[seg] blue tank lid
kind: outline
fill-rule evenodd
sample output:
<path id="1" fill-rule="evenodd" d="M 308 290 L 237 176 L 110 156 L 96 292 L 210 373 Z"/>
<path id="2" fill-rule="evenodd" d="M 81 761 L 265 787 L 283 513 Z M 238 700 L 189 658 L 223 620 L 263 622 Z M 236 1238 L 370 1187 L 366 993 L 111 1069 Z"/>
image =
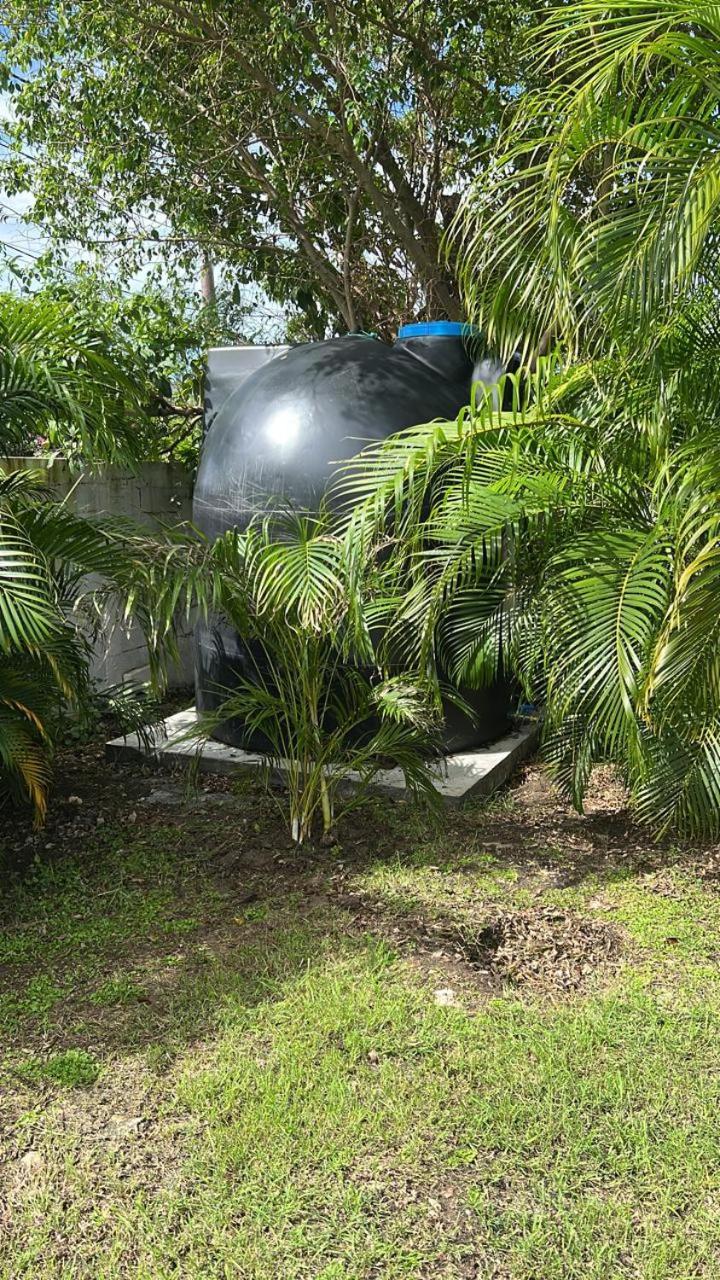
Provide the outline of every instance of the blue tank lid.
<path id="1" fill-rule="evenodd" d="M 398 339 L 433 336 L 442 337 L 459 337 L 472 335 L 479 332 L 475 326 L 462 322 L 439 320 L 440 321 L 421 322 L 405 324 L 401 326 L 398 332 Z"/>

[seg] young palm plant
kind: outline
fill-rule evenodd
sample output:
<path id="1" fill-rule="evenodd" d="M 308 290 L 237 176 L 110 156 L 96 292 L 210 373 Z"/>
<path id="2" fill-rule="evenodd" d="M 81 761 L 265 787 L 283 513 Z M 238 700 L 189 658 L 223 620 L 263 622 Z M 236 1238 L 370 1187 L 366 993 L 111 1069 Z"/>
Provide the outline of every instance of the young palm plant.
<path id="1" fill-rule="evenodd" d="M 80 712 L 92 696 L 88 670 L 94 622 L 103 618 L 110 599 L 127 619 L 132 615 L 142 626 L 160 682 L 166 660 L 174 655 L 172 625 L 175 607 L 192 594 L 192 565 L 168 566 L 166 546 L 123 519 L 78 517 L 43 484 L 39 472 L 0 470 L 0 789 L 12 796 L 29 798 L 40 822 L 46 809 L 54 741 L 67 705 Z M 118 711 L 136 714 L 126 698 L 117 701 Z"/>
<path id="2" fill-rule="evenodd" d="M 134 463 L 140 459 L 143 445 L 141 427 L 146 417 L 140 385 L 110 354 L 110 343 L 102 331 L 89 329 L 88 321 L 67 302 L 5 293 L 0 295 L 0 452 L 34 452 L 37 437 L 46 437 L 63 455 L 88 463 L 95 461 Z"/>
<path id="3" fill-rule="evenodd" d="M 288 824 L 293 840 L 300 844 L 310 837 L 316 824 L 328 836 L 341 814 L 355 804 L 387 768 L 401 769 L 408 789 L 431 804 L 438 799 L 432 780 L 432 763 L 438 749 L 439 711 L 426 684 L 390 673 L 378 657 L 374 636 L 395 603 L 385 595 L 383 573 L 374 571 L 372 556 L 359 571 L 325 514 L 275 516 L 250 525 L 244 533 L 229 532 L 211 549 L 212 571 L 220 583 L 215 601 L 240 634 L 249 663 L 248 673 L 238 677 L 219 709 L 202 717 L 198 735 L 205 738 L 227 719 L 242 720 L 247 737 L 262 738 L 270 771 L 282 771 Z"/>

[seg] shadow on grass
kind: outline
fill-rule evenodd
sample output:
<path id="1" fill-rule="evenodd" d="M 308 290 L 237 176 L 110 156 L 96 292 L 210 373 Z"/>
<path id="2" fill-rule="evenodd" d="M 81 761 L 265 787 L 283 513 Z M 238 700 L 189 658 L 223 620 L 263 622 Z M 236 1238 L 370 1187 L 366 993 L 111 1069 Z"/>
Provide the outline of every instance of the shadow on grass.
<path id="1" fill-rule="evenodd" d="M 182 784 L 175 781 L 176 802 L 148 805 L 140 797 L 132 814 L 94 828 L 67 826 L 49 855 L 10 885 L 3 902 L 0 935 L 0 1029 L 15 1073 L 59 1051 L 84 1050 L 102 1060 L 116 1054 L 143 1053 L 160 1070 L 187 1046 L 215 1032 L 230 1012 L 276 998 L 286 983 L 312 967 L 364 944 L 363 931 L 393 939 L 393 925 L 414 916 L 416 933 L 432 936 L 441 920 L 474 898 L 483 905 L 511 901 L 521 908 L 538 892 L 615 881 L 666 865 L 679 855 L 632 826 L 616 785 L 601 777 L 585 817 L 573 813 L 555 796 L 540 770 L 533 766 L 491 803 L 450 812 L 435 827 L 409 805 L 370 800 L 347 821 L 337 849 L 292 850 L 273 801 L 244 782 L 232 792 L 186 799 Z M 99 793 L 111 794 L 115 779 L 104 771 Z M 123 787 L 132 793 L 133 775 L 123 771 Z M 167 778 L 156 783 L 167 791 Z"/>
<path id="2" fill-rule="evenodd" d="M 232 874 L 217 875 L 217 849 L 227 843 L 227 813 L 185 814 L 179 825 L 158 821 L 155 813 L 133 828 L 104 827 L 84 849 L 36 867 L 4 896 L 0 933 L 0 1028 L 13 1072 L 22 1076 L 26 1059 L 28 1083 L 34 1078 L 36 1061 L 60 1050 L 84 1049 L 101 1058 L 141 1051 L 160 1068 L 185 1046 L 213 1033 L 233 1010 L 276 998 L 286 982 L 354 944 L 349 937 L 347 913 L 315 894 L 301 894 L 270 855 L 261 871 L 238 836 L 238 857 Z"/>

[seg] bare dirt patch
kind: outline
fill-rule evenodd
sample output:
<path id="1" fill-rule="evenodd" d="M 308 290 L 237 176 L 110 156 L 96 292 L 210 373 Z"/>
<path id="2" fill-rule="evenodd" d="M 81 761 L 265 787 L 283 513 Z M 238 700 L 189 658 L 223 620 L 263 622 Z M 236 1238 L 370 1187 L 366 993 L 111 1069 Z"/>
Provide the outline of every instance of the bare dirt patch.
<path id="1" fill-rule="evenodd" d="M 578 992 L 596 984 L 598 979 L 607 976 L 620 962 L 622 941 L 619 931 L 611 925 L 590 919 L 576 912 L 550 907 L 500 911 L 477 927 L 463 923 L 453 927 L 452 935 L 467 961 L 511 984 L 544 992 Z"/>
<path id="2" fill-rule="evenodd" d="M 462 992 L 464 1005 L 480 1003 L 509 985 L 521 991 L 549 998 L 598 990 L 620 966 L 626 946 L 622 933 L 610 923 L 594 920 L 578 912 L 550 907 L 521 909 L 500 909 L 476 922 L 447 920 L 419 926 L 412 935 L 404 930 L 398 940 L 410 963 L 428 980 L 443 987 L 443 978 L 451 992 Z"/>
<path id="3" fill-rule="evenodd" d="M 335 900 L 349 911 L 354 926 L 384 935 L 428 982 L 463 992 L 463 1004 L 472 1006 L 509 985 L 542 996 L 568 995 L 598 989 L 621 964 L 628 945 L 624 933 L 610 921 L 596 919 L 575 909 L 540 903 L 530 907 L 488 905 L 470 912 L 460 909 L 456 915 L 417 909 L 394 915 L 392 906 L 373 894 L 339 893 Z"/>

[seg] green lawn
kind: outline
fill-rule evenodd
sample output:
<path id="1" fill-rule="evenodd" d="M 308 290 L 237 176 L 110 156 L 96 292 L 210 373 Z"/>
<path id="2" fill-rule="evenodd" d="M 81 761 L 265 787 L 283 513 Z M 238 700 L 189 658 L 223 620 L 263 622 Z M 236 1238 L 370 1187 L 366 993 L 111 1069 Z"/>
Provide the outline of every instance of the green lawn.
<path id="1" fill-rule="evenodd" d="M 295 858 L 279 835 L 271 803 L 249 790 L 176 811 L 146 805 L 130 825 L 117 805 L 104 824 L 42 855 L 28 875 L 8 885 L 0 940 L 3 1166 L 0 1262 L 2 1280 L 118 1279 L 360 1280 L 429 1277 L 535 1280 L 720 1277 L 720 904 L 709 855 L 656 847 L 604 801 L 584 820 L 555 804 L 536 769 L 525 783 L 489 808 L 453 816 L 434 833 L 407 809 L 376 804 L 358 815 L 341 848 Z M 467 964 L 467 939 L 513 915 L 545 931 L 518 963 Z M 569 986 L 552 930 L 613 940 L 606 958 L 575 959 Z"/>

